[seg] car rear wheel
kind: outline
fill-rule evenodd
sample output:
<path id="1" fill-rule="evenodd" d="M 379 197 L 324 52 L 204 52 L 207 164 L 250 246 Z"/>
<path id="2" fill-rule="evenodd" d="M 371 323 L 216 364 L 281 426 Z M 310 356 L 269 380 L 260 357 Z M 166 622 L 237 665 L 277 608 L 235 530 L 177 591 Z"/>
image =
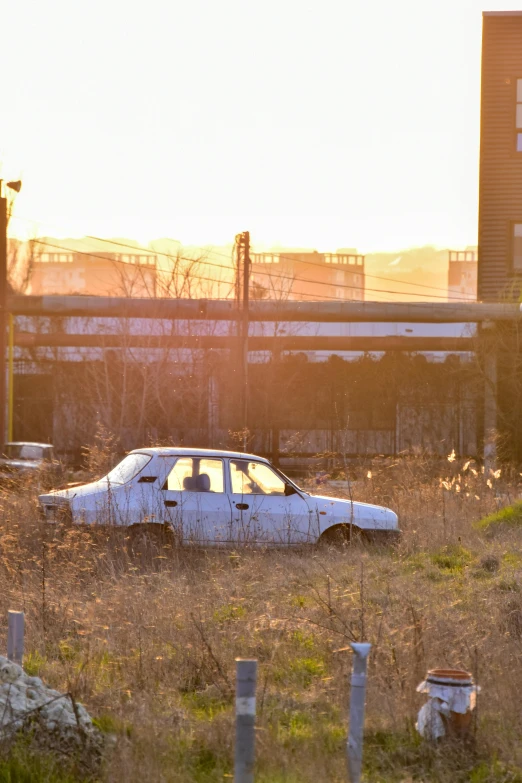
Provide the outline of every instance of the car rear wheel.
<path id="1" fill-rule="evenodd" d="M 132 555 L 142 558 L 150 557 L 154 558 L 167 556 L 172 551 L 175 541 L 174 533 L 169 526 L 158 523 L 149 524 L 143 523 L 130 526 L 128 530 L 128 547 Z"/>

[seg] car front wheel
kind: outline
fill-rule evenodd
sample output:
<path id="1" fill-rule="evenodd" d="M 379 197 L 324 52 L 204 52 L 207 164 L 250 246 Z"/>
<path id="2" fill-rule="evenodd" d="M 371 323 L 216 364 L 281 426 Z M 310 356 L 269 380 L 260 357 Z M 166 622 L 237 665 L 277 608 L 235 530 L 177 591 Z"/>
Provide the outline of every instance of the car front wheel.
<path id="1" fill-rule="evenodd" d="M 318 543 L 322 545 L 341 547 L 358 544 L 367 542 L 366 533 L 354 525 L 344 524 L 339 525 L 335 525 L 325 530 L 320 537 Z"/>

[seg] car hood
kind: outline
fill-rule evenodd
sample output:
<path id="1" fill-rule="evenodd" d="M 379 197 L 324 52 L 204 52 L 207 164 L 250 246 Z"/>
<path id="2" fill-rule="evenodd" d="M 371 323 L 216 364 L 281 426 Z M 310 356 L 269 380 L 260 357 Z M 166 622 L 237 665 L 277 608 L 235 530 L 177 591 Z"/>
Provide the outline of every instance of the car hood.
<path id="1" fill-rule="evenodd" d="M 320 514 L 332 517 L 334 522 L 352 522 L 362 527 L 369 525 L 386 529 L 398 529 L 398 518 L 396 513 L 386 507 L 355 501 L 325 496 L 312 495 L 308 497 Z"/>

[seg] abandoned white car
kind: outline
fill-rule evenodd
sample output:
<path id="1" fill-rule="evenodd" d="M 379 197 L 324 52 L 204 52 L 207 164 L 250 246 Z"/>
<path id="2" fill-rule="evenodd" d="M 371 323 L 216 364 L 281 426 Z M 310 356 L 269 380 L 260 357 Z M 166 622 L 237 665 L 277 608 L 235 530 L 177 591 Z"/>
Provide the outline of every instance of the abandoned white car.
<path id="1" fill-rule="evenodd" d="M 350 541 L 357 537 L 380 540 L 398 536 L 398 517 L 392 510 L 375 505 L 312 495 L 301 489 L 265 459 L 250 454 L 178 447 L 174 448 L 145 448 L 132 451 L 105 477 L 93 483 L 50 492 L 39 496 L 42 511 L 49 523 L 68 518 L 73 524 L 125 526 L 132 531 L 167 532 L 179 543 L 299 545 L 321 541 Z"/>

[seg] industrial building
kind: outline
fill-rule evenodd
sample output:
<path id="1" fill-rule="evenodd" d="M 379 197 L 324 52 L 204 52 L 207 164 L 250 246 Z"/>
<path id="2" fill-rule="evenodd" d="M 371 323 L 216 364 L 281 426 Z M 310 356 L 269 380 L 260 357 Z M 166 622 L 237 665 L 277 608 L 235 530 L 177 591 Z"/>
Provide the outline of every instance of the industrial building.
<path id="1" fill-rule="evenodd" d="M 478 249 L 478 298 L 482 301 L 517 300 L 520 294 L 522 277 L 522 11 L 484 12 L 483 17 L 480 167 Z"/>

